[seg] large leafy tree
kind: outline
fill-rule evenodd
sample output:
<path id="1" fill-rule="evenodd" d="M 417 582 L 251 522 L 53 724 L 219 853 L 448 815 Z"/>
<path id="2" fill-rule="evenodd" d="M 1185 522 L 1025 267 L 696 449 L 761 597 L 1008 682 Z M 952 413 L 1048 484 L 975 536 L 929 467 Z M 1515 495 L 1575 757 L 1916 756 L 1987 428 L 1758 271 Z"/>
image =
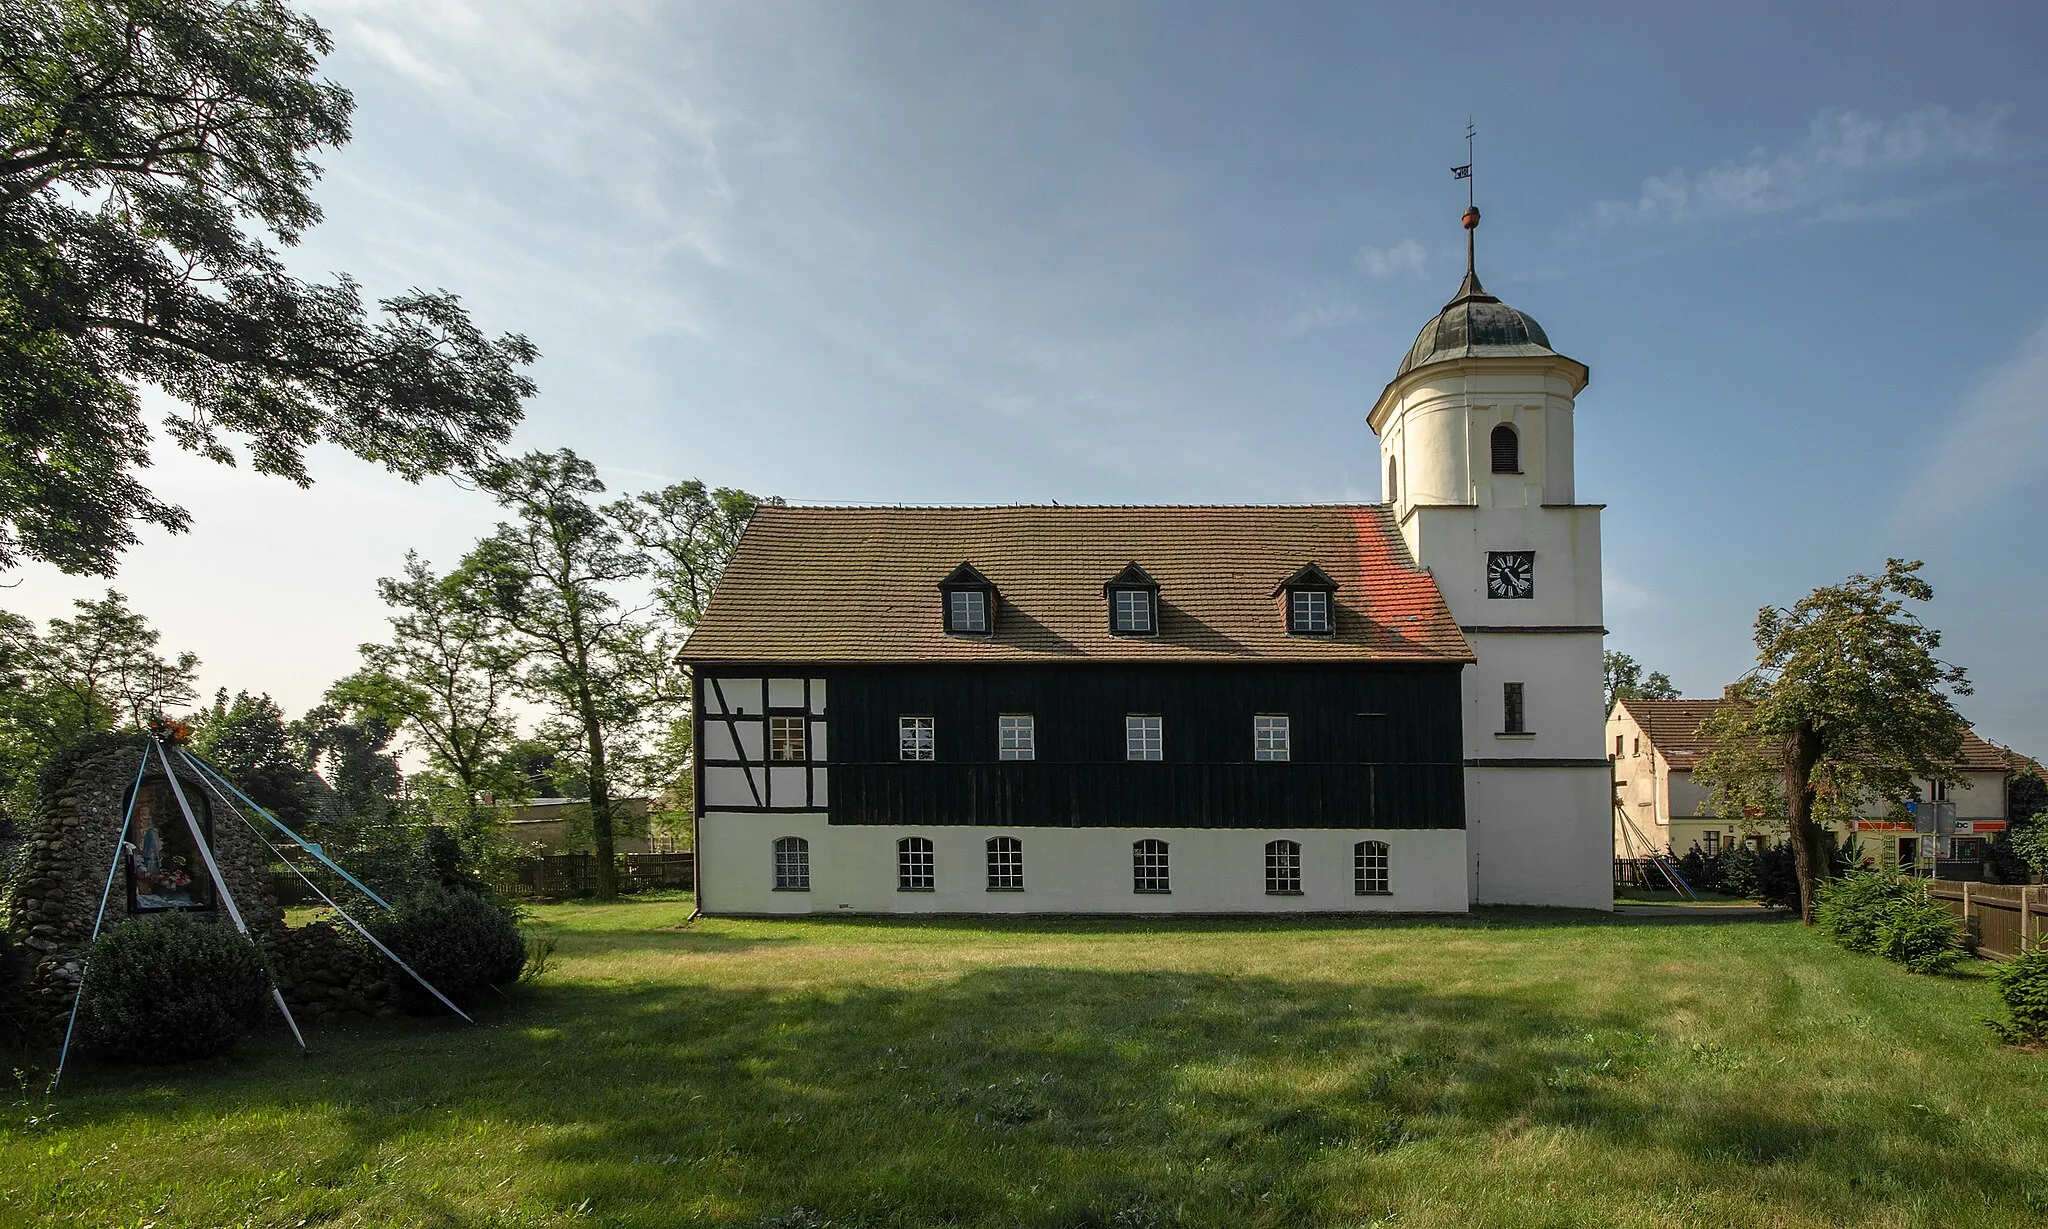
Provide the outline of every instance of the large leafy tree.
<path id="1" fill-rule="evenodd" d="M 313 72 L 331 43 L 324 29 L 275 0 L 12 0 L 0 9 L 0 569 L 31 557 L 73 572 L 110 574 L 144 522 L 182 531 L 187 512 L 156 497 L 136 475 L 149 461 L 150 432 L 141 418 L 138 385 L 157 385 L 184 406 L 164 425 L 177 445 L 229 464 L 239 442 L 256 469 L 306 485 L 305 450 L 328 440 L 410 479 L 486 464 L 519 419 L 535 348 L 521 336 L 485 337 L 449 292 L 416 290 L 382 300 L 373 319 L 350 278 L 314 285 L 288 275 L 276 254 L 319 220 L 312 153 L 348 140 L 351 95 Z"/>
<path id="2" fill-rule="evenodd" d="M 1971 693 L 1965 670 L 1939 659 L 1940 632 L 1921 623 L 1905 604 L 1931 602 L 1934 590 L 1919 574 L 1921 563 L 1892 559 L 1878 576 L 1853 575 L 1840 584 L 1818 588 L 1790 608 L 1765 607 L 1756 619 L 1757 668 L 1729 690 L 1729 698 L 1702 727 L 1717 745 L 1695 768 L 1694 777 L 1711 792 L 1707 803 L 1723 815 L 1784 816 L 1795 858 L 1803 918 L 1811 923 L 1816 881 L 1829 873 L 1824 834 L 1827 821 L 1845 822 L 1867 805 L 1880 804 L 1902 819 L 1918 778 L 1955 783 L 1965 726 L 1950 697 Z"/>
<path id="3" fill-rule="evenodd" d="M 1680 698 L 1680 692 L 1663 671 L 1652 671 L 1645 676 L 1642 666 L 1629 654 L 1610 650 L 1603 653 L 1605 707 L 1610 713 L 1616 701 L 1627 698 L 1658 700 Z"/>
<path id="4" fill-rule="evenodd" d="M 191 715 L 193 749 L 221 770 L 231 783 L 291 827 L 302 828 L 328 809 L 329 790 L 316 776 L 301 736 L 297 738 L 281 709 L 269 695 L 238 692 L 231 698 L 224 688 L 217 691 L 212 704 Z"/>
<path id="5" fill-rule="evenodd" d="M 672 619 L 683 628 L 694 628 L 755 511 L 764 504 L 781 505 L 780 497 L 762 497 L 734 488 L 708 489 L 702 481 L 694 479 L 611 504 L 606 510 L 649 557 L 656 593 Z"/>
<path id="6" fill-rule="evenodd" d="M 614 797 L 620 785 L 643 778 L 649 722 L 680 697 L 673 638 L 620 602 L 619 589 L 646 576 L 648 562 L 617 524 L 592 499 L 605 490 L 592 465 L 568 449 L 553 453 L 536 452 L 495 466 L 484 475 L 484 486 L 511 515 L 463 561 L 463 583 L 492 609 L 522 661 L 518 684 L 525 696 L 545 706 L 573 736 L 570 758 L 581 763 L 589 801 L 599 897 L 616 894 Z"/>
<path id="7" fill-rule="evenodd" d="M 408 554 L 403 577 L 379 579 L 378 592 L 391 611 L 389 640 L 360 646 L 364 668 L 335 684 L 329 699 L 377 717 L 404 734 L 431 771 L 454 785 L 466 810 L 481 789 L 520 789 L 520 779 L 504 762 L 516 729 L 508 706 L 520 654 L 506 643 L 493 608 L 468 591 L 460 577 L 439 577 L 415 554 Z"/>

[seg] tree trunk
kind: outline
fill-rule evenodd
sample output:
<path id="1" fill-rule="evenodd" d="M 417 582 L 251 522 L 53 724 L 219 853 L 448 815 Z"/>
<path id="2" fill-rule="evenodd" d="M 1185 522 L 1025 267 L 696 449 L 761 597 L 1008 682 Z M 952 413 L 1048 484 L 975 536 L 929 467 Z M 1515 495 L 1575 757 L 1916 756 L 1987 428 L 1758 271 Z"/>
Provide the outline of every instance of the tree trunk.
<path id="1" fill-rule="evenodd" d="M 1820 758 L 1820 739 L 1810 726 L 1802 725 L 1788 737 L 1785 760 L 1785 784 L 1790 842 L 1794 852 L 1802 922 L 1812 925 L 1818 880 L 1826 875 L 1828 867 L 1819 829 L 1812 816 L 1814 795 L 1812 773 Z"/>
<path id="2" fill-rule="evenodd" d="M 586 687 L 581 690 L 584 726 L 590 757 L 588 779 L 592 832 L 596 863 L 596 895 L 599 900 L 614 900 L 617 895 L 614 828 L 603 730 Z"/>

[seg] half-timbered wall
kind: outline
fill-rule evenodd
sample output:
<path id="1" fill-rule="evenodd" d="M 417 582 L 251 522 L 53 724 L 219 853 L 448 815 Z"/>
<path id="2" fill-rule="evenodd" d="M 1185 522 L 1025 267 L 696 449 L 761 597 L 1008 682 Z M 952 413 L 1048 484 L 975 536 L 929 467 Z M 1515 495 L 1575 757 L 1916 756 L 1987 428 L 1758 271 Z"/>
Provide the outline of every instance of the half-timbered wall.
<path id="1" fill-rule="evenodd" d="M 700 676 L 697 691 L 699 749 L 703 767 L 701 807 L 724 810 L 803 810 L 830 806 L 828 756 L 830 749 L 827 708 L 828 680 L 814 676 Z M 771 722 L 777 718 L 799 722 L 805 732 L 801 757 L 777 759 L 771 747 Z"/>

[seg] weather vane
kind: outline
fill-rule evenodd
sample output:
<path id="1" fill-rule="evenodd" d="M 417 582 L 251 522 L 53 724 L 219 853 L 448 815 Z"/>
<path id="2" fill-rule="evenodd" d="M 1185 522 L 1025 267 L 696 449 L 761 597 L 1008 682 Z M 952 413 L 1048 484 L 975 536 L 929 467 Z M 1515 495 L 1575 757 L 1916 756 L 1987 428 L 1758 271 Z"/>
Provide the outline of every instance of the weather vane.
<path id="1" fill-rule="evenodd" d="M 1468 207 L 1462 218 L 1462 224 L 1467 233 L 1468 264 L 1467 277 L 1470 288 L 1477 288 L 1474 238 L 1480 215 L 1476 207 L 1473 180 L 1473 143 L 1476 130 L 1468 115 L 1467 135 L 1468 160 L 1465 165 L 1452 167 L 1454 180 L 1465 180 L 1468 188 Z"/>
<path id="2" fill-rule="evenodd" d="M 1468 188 L 1468 207 L 1476 207 L 1473 192 L 1473 168 L 1474 164 L 1473 147 L 1476 129 L 1468 116 L 1467 135 L 1468 159 L 1466 164 L 1451 168 L 1455 180 L 1466 180 Z"/>

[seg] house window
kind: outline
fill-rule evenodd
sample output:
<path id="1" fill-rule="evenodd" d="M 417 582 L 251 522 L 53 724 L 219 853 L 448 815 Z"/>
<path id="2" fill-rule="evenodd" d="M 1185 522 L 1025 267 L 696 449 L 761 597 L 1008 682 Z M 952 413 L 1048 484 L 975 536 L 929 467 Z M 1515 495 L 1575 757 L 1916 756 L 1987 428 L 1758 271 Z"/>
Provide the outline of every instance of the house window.
<path id="1" fill-rule="evenodd" d="M 999 716 L 999 760 L 1035 760 L 1035 718 L 1029 714 L 1004 714 Z"/>
<path id="2" fill-rule="evenodd" d="M 987 609 L 987 595 L 979 590 L 952 590 L 948 597 L 948 630 L 961 633 L 976 634 L 984 633 L 988 630 Z"/>
<path id="3" fill-rule="evenodd" d="M 1513 734 L 1526 733 L 1524 698 L 1524 684 L 1520 682 L 1508 682 L 1503 684 L 1503 732 Z"/>
<path id="4" fill-rule="evenodd" d="M 1936 803 L 1940 803 L 1948 801 L 1950 797 L 1950 786 L 1948 782 L 1939 780 L 1929 780 L 1929 800 Z"/>
<path id="5" fill-rule="evenodd" d="M 1163 740 L 1162 717 L 1154 715 L 1128 715 L 1126 719 L 1127 759 L 1135 761 L 1142 760 L 1158 761 L 1162 759 Z"/>
<path id="6" fill-rule="evenodd" d="M 1389 852 L 1386 842 L 1369 840 L 1355 844 L 1354 852 L 1355 895 L 1390 895 Z"/>
<path id="7" fill-rule="evenodd" d="M 1254 720 L 1254 745 L 1255 761 L 1286 761 L 1290 759 L 1290 718 L 1285 715 L 1255 715 Z"/>
<path id="8" fill-rule="evenodd" d="M 1000 836 L 989 839 L 986 843 L 987 857 L 987 891 L 1024 891 L 1022 846 L 1019 838 Z"/>
<path id="9" fill-rule="evenodd" d="M 1265 847 L 1266 894 L 1271 895 L 1301 895 L 1301 848 L 1298 842 L 1283 839 L 1269 842 Z"/>
<path id="10" fill-rule="evenodd" d="M 1151 592 L 1147 590 L 1126 588 L 1113 590 L 1113 630 L 1124 633 L 1143 634 L 1152 632 L 1154 628 L 1154 618 Z"/>
<path id="11" fill-rule="evenodd" d="M 1704 833 L 1704 852 L 1708 857 L 1717 856 L 1720 851 L 1721 834 L 1717 831 L 1709 830 Z"/>
<path id="12" fill-rule="evenodd" d="M 934 759 L 935 737 L 934 718 L 927 716 L 904 716 L 899 718 L 899 752 L 901 760 L 916 760 L 929 761 Z"/>
<path id="13" fill-rule="evenodd" d="M 927 892 L 935 890 L 935 876 L 933 846 L 928 838 L 912 837 L 898 840 L 898 862 L 899 892 Z"/>
<path id="14" fill-rule="evenodd" d="M 1521 472 L 1519 458 L 1519 439 L 1515 428 L 1503 422 L 1493 429 L 1490 437 L 1491 451 L 1491 468 L 1493 473 L 1512 474 Z"/>
<path id="15" fill-rule="evenodd" d="M 1167 842 L 1155 839 L 1145 839 L 1134 842 L 1133 851 L 1134 893 L 1170 893 L 1170 880 Z"/>
<path id="16" fill-rule="evenodd" d="M 1632 755 L 1638 757 L 1641 755 L 1641 742 L 1640 737 L 1633 738 L 1632 749 Z"/>
<path id="17" fill-rule="evenodd" d="M 801 716 L 773 716 L 769 719 L 771 759 L 783 761 L 803 761 L 806 757 L 805 718 Z"/>
<path id="18" fill-rule="evenodd" d="M 809 891 L 810 881 L 807 840 L 803 838 L 787 837 L 775 839 L 773 846 L 774 891 Z"/>
<path id="19" fill-rule="evenodd" d="M 1621 758 L 1623 754 L 1624 742 L 1624 735 L 1616 735 L 1613 754 L 1616 759 Z"/>
<path id="20" fill-rule="evenodd" d="M 1330 614 L 1330 593 L 1321 590 L 1297 589 L 1290 593 L 1290 630 L 1299 634 L 1322 634 L 1331 631 Z"/>

